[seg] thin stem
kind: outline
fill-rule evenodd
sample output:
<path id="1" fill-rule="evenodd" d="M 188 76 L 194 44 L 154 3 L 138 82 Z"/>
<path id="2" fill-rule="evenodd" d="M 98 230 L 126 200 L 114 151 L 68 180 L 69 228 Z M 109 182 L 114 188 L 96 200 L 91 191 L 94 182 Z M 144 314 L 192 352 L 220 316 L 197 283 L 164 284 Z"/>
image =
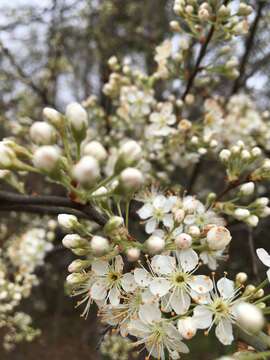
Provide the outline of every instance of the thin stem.
<path id="1" fill-rule="evenodd" d="M 127 229 L 128 229 L 129 223 L 129 214 L 130 202 L 129 199 L 126 203 L 125 214 L 125 224 Z"/>

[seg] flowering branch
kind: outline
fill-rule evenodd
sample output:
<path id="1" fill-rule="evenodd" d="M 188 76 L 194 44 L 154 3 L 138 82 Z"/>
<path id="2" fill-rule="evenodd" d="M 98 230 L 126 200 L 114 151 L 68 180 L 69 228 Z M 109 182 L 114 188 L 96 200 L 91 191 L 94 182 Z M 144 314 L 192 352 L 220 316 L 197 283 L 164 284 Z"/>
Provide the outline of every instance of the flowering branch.
<path id="1" fill-rule="evenodd" d="M 263 9 L 266 4 L 266 1 L 262 0 L 263 1 L 258 1 L 258 8 L 256 16 L 250 30 L 249 36 L 247 37 L 245 47 L 245 52 L 242 58 L 239 69 L 239 75 L 235 81 L 234 84 L 232 91 L 232 94 L 235 94 L 243 84 L 242 79 L 245 74 L 246 64 L 247 66 L 248 61 L 254 42 L 255 37 L 258 27 L 260 21 L 262 17 L 262 15 Z"/>

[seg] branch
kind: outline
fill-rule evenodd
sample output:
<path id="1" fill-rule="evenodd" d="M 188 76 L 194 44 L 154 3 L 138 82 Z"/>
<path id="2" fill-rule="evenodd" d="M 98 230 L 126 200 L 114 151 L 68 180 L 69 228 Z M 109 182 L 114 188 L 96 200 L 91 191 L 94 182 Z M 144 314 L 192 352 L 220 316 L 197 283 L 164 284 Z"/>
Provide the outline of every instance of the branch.
<path id="1" fill-rule="evenodd" d="M 73 213 L 77 216 L 87 218 L 94 221 L 100 225 L 104 226 L 106 222 L 106 218 L 99 212 L 90 204 L 86 204 L 86 205 L 78 203 L 66 198 L 57 196 L 36 196 L 22 195 L 4 191 L 0 191 L 0 211 L 17 211 L 34 212 L 35 209 L 39 213 L 49 213 L 54 214 L 65 213 Z"/>
<path id="2" fill-rule="evenodd" d="M 251 52 L 254 42 L 256 33 L 258 29 L 258 26 L 262 16 L 264 6 L 266 5 L 266 1 L 265 0 L 261 0 L 259 1 L 258 2 L 258 8 L 256 16 L 250 30 L 249 36 L 247 38 L 245 44 L 245 51 L 240 64 L 239 69 L 239 75 L 237 79 L 235 80 L 232 91 L 232 95 L 236 93 L 239 89 L 240 87 L 244 85 L 242 79 L 245 73 L 246 68 Z"/>
<path id="3" fill-rule="evenodd" d="M 197 59 L 195 65 L 194 69 L 189 78 L 187 84 L 186 88 L 181 98 L 184 101 L 186 97 L 190 91 L 193 85 L 195 79 L 197 75 L 201 70 L 201 63 L 206 53 L 208 46 L 212 39 L 215 31 L 215 24 L 213 24 L 210 29 L 206 38 L 202 45 Z M 228 4 L 228 0 L 224 0 L 224 5 Z"/>

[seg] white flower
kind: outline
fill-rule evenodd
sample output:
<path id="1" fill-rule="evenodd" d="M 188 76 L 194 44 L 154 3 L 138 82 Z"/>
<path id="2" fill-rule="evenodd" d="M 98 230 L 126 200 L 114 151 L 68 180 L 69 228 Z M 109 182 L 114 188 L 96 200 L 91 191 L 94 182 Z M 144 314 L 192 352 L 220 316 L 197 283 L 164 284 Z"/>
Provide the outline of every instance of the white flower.
<path id="1" fill-rule="evenodd" d="M 147 130 L 148 135 L 161 136 L 166 136 L 175 130 L 169 126 L 175 124 L 176 120 L 176 116 L 172 113 L 173 109 L 172 104 L 168 102 L 169 103 L 163 103 L 161 107 L 160 112 L 153 112 L 150 116 L 150 122 L 152 123 Z"/>
<path id="2" fill-rule="evenodd" d="M 165 319 L 162 319 L 160 309 L 154 304 L 141 305 L 139 312 L 139 319 L 131 320 L 128 327 L 128 330 L 130 334 L 140 339 L 134 345 L 144 345 L 150 356 L 163 360 L 165 360 L 166 356 L 165 350 L 168 351 L 170 358 L 175 359 L 179 358 L 179 353 L 188 353 L 189 351 L 187 346 L 182 341 L 179 333 L 176 328 Z"/>
<path id="3" fill-rule="evenodd" d="M 93 262 L 92 267 L 94 282 L 90 290 L 91 298 L 98 301 L 102 301 L 105 303 L 108 297 L 111 305 L 115 306 L 119 305 L 120 301 L 121 291 L 122 289 L 127 292 L 134 291 L 137 287 L 133 274 L 129 273 L 123 274 L 123 262 L 122 258 L 119 254 L 118 256 L 116 256 L 111 264 L 105 261 L 99 260 Z"/>
<path id="4" fill-rule="evenodd" d="M 196 269 L 198 261 L 197 254 L 195 263 L 193 258 L 194 254 L 189 252 L 190 256 L 186 257 L 186 253 L 180 252 L 177 255 L 177 263 L 175 257 L 162 255 L 158 255 L 154 256 L 151 262 L 152 273 L 157 275 L 152 277 L 149 283 L 149 288 L 153 295 L 160 297 L 165 297 L 163 303 L 166 310 L 171 308 L 178 314 L 185 314 L 189 308 L 191 301 L 190 296 L 199 301 L 202 297 L 199 295 L 208 293 L 212 288 L 212 281 L 207 276 L 199 275 L 196 276 L 192 274 Z"/>
<path id="5" fill-rule="evenodd" d="M 199 305 L 194 308 L 193 317 L 195 324 L 198 329 L 208 329 L 208 333 L 213 325 L 216 324 L 215 334 L 222 344 L 226 345 L 230 345 L 234 339 L 233 334 L 233 330 L 232 326 L 235 322 L 235 312 L 234 314 L 235 307 L 240 300 L 236 299 L 240 289 L 234 289 L 234 282 L 224 277 L 220 279 L 217 283 L 217 289 L 210 294 L 209 301 L 207 305 Z"/>
<path id="6" fill-rule="evenodd" d="M 270 283 L 270 256 L 265 249 L 261 248 L 260 248 L 256 250 L 256 252 L 259 258 L 263 264 L 269 268 L 266 273 L 269 281 Z"/>
<path id="7" fill-rule="evenodd" d="M 164 226 L 170 229 L 172 228 L 174 223 L 173 216 L 170 212 L 173 206 L 173 202 L 171 198 L 167 198 L 162 195 L 157 195 L 151 203 L 147 203 L 137 212 L 140 218 L 144 220 L 148 219 L 146 223 L 145 231 L 149 234 L 153 233 L 156 229 L 159 223 L 162 222 Z"/>

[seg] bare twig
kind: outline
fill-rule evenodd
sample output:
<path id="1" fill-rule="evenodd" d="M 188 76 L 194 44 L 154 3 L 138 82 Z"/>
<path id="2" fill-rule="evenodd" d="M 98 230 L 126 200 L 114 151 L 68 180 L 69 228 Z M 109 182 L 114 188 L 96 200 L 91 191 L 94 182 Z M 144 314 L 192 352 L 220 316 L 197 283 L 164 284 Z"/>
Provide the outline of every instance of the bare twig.
<path id="1" fill-rule="evenodd" d="M 254 42 L 259 23 L 262 17 L 263 11 L 264 6 L 266 5 L 266 1 L 264 0 L 260 0 L 257 2 L 258 6 L 256 15 L 253 23 L 250 30 L 249 35 L 246 40 L 245 45 L 245 51 L 242 58 L 239 68 L 239 75 L 237 79 L 235 81 L 232 90 L 232 94 L 236 94 L 240 87 L 244 85 L 243 82 L 243 78 L 245 74 L 246 67 L 249 59 Z"/>
<path id="2" fill-rule="evenodd" d="M 56 196 L 38 196 L 22 195 L 4 191 L 0 191 L 0 211 L 19 211 L 45 213 L 57 214 L 62 213 L 72 213 L 77 216 L 87 218 L 94 221 L 100 225 L 104 226 L 106 222 L 106 218 L 101 214 L 90 204 L 81 204 L 73 201 L 67 198 Z"/>
<path id="3" fill-rule="evenodd" d="M 248 244 L 250 253 L 252 268 L 253 275 L 255 276 L 256 280 L 259 280 L 259 273 L 257 263 L 257 257 L 255 251 L 254 243 L 253 238 L 253 232 L 251 227 L 248 227 L 247 232 L 248 230 Z"/>

